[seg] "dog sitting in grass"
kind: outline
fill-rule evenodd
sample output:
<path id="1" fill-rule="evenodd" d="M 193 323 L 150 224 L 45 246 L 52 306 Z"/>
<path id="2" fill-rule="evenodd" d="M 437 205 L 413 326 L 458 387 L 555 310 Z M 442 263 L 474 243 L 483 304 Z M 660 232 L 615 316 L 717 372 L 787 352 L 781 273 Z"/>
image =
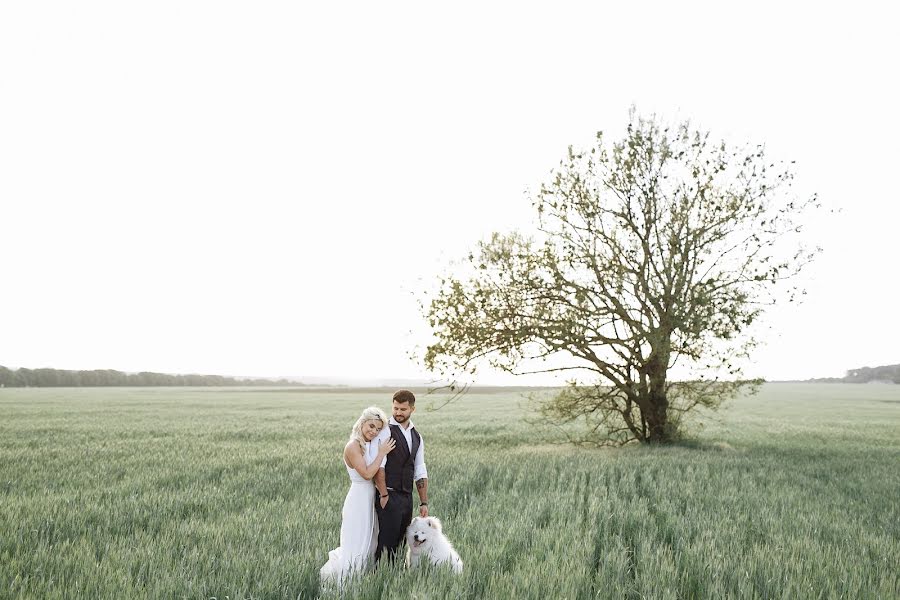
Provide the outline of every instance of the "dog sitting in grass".
<path id="1" fill-rule="evenodd" d="M 407 559 L 407 565 L 411 568 L 415 568 L 424 560 L 436 565 L 448 565 L 456 573 L 461 573 L 463 566 L 462 561 L 450 542 L 443 533 L 440 521 L 434 517 L 416 517 L 411 521 L 406 533 L 406 539 L 408 548 Z"/>

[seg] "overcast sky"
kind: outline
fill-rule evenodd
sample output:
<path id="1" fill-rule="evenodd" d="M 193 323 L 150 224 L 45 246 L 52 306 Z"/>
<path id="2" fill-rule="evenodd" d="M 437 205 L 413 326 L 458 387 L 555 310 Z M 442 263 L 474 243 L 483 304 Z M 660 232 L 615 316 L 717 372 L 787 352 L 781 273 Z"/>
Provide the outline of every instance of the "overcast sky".
<path id="1" fill-rule="evenodd" d="M 807 301 L 770 310 L 767 331 L 747 373 L 773 379 L 839 376 L 853 366 L 899 363 L 898 254 L 900 135 L 896 22 L 876 3 L 742 3 L 599 3 L 478 3 L 120 2 L 5 2 L 0 7 L 0 362 L 8 367 L 141 370 L 248 375 L 341 375 L 349 377 L 419 377 L 423 372 L 409 357 L 424 327 L 413 296 L 489 232 L 528 227 L 532 211 L 524 190 L 538 185 L 571 145 L 588 144 L 596 131 L 621 132 L 630 106 L 674 120 L 685 118 L 733 142 L 764 143 L 773 157 L 797 161 L 797 187 L 842 212 L 810 224 L 811 241 L 826 249 L 808 273 Z"/>

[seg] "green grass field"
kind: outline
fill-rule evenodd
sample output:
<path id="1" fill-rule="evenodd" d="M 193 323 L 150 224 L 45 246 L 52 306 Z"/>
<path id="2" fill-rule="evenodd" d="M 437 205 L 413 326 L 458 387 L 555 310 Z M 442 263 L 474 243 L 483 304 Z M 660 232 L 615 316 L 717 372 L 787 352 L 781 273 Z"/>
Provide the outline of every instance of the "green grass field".
<path id="1" fill-rule="evenodd" d="M 734 400 L 696 434 L 696 442 L 665 448 L 582 449 L 560 444 L 553 425 L 537 429 L 522 420 L 528 414 L 519 393 L 477 393 L 435 412 L 429 398 L 421 398 L 414 420 L 426 440 L 431 513 L 440 518 L 467 566 L 461 578 L 437 569 L 412 573 L 387 568 L 363 576 L 344 591 L 347 598 L 627 598 L 900 598 L 900 386 L 767 384 L 757 397 Z M 338 541 L 341 505 L 349 483 L 339 455 L 356 415 L 369 403 L 389 408 L 390 392 L 242 389 L 143 389 L 0 389 L 0 598 L 307 598 L 336 596 L 318 588 L 318 570 Z"/>

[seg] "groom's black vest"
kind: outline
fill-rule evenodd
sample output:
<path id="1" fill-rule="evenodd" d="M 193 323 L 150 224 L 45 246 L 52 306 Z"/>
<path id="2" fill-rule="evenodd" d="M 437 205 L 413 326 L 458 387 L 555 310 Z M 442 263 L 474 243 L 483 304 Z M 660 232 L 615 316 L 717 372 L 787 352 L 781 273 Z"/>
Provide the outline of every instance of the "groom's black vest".
<path id="1" fill-rule="evenodd" d="M 391 435 L 396 445 L 393 451 L 387 454 L 385 469 L 385 478 L 386 486 L 396 491 L 411 493 L 413 488 L 414 467 L 416 454 L 421 444 L 421 438 L 415 428 L 411 429 L 412 449 L 408 447 L 405 437 L 399 425 L 390 425 Z"/>

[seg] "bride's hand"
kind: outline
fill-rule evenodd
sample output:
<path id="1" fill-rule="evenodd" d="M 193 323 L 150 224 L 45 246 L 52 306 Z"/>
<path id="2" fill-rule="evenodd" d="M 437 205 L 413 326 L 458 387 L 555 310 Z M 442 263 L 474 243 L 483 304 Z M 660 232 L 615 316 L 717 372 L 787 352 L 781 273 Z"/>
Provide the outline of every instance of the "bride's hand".
<path id="1" fill-rule="evenodd" d="M 395 448 L 396 444 L 395 440 L 393 438 L 389 438 L 387 441 L 379 445 L 378 452 L 379 456 L 385 456 Z"/>

